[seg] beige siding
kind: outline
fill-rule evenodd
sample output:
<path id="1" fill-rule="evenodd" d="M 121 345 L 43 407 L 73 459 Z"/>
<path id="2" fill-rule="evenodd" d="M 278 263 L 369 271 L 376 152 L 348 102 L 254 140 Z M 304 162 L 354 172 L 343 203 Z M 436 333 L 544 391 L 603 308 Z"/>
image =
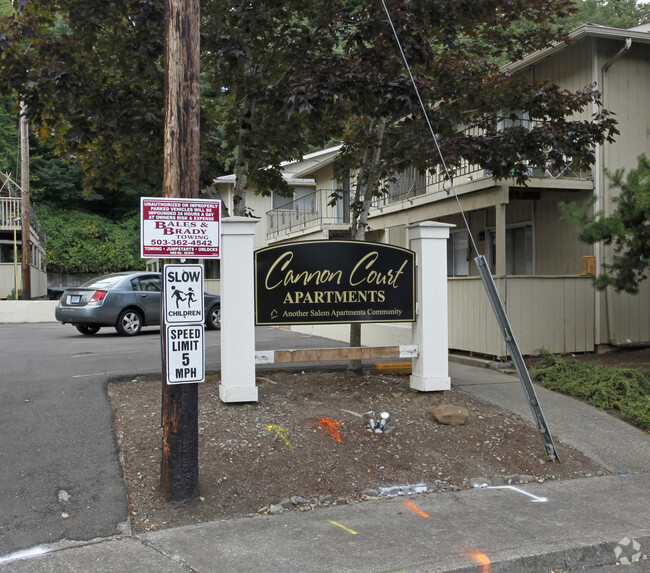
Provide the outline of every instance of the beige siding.
<path id="1" fill-rule="evenodd" d="M 588 39 L 576 43 L 571 49 L 565 50 L 535 65 L 532 73 L 535 80 L 542 81 L 549 81 L 575 93 L 599 79 L 593 77 L 594 71 L 591 63 L 594 50 L 594 43 L 592 39 Z M 587 110 L 579 115 L 580 119 L 588 119 L 591 111 Z"/>
<path id="2" fill-rule="evenodd" d="M 15 270 L 14 263 L 0 263 L 0 298 L 5 299 L 15 288 Z M 30 280 L 31 294 L 32 298 L 46 297 L 47 293 L 47 273 L 33 266 L 30 266 Z M 22 289 L 22 274 L 20 261 L 18 261 L 17 270 L 18 290 Z"/>
<path id="3" fill-rule="evenodd" d="M 585 192 L 559 192 L 545 193 L 535 205 L 534 229 L 535 261 L 535 273 L 541 275 L 579 274 L 582 269 L 582 256 L 593 255 L 593 247 L 578 240 L 578 225 L 560 220 L 559 202 L 576 202 L 583 205 L 589 198 L 591 193 Z"/>
<path id="4" fill-rule="evenodd" d="M 512 330 L 523 354 L 537 353 L 542 348 L 555 353 L 586 352 L 594 350 L 594 290 L 590 279 L 585 277 L 508 277 L 494 280 L 506 307 Z M 449 279 L 449 348 L 502 357 L 508 353 L 480 278 Z"/>
<path id="5" fill-rule="evenodd" d="M 314 172 L 314 173 L 310 176 L 314 178 L 316 185 L 315 184 L 316 189 L 332 189 L 333 182 L 334 178 L 333 171 L 333 164 L 329 164 Z"/>
<path id="6" fill-rule="evenodd" d="M 616 144 L 604 146 L 604 160 L 606 168 L 612 170 L 622 167 L 628 169 L 636 165 L 638 156 L 642 153 L 650 154 L 650 107 L 648 103 L 648 94 L 650 94 L 650 46 L 633 43 L 629 52 L 612 64 L 604 77 L 603 96 L 605 107 L 615 113 L 620 133 L 616 138 Z M 600 55 L 603 63 L 608 60 L 623 47 L 623 41 L 605 41 Z M 614 207 L 607 201 L 604 207 L 608 211 Z M 607 184 L 604 193 L 610 192 Z"/>
<path id="7" fill-rule="evenodd" d="M 496 356 L 506 356 L 506 347 L 493 313 L 482 282 L 479 278 L 456 278 L 448 280 L 448 299 L 449 347 L 454 350 L 460 350 Z M 497 280 L 497 289 L 503 282 Z"/>
<path id="8" fill-rule="evenodd" d="M 613 290 L 607 293 L 607 316 L 611 329 L 610 340 L 602 342 L 613 344 L 625 344 L 631 342 L 650 342 L 650 284 L 647 280 L 642 283 L 640 293 L 635 296 L 624 294 L 616 294 Z"/>

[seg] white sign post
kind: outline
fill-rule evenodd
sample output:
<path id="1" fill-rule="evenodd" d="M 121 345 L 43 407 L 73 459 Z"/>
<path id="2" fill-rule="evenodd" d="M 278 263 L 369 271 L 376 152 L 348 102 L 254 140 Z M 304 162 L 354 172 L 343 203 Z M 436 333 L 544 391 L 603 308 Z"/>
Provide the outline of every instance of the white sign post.
<path id="1" fill-rule="evenodd" d="M 203 265 L 181 265 L 164 265 L 163 272 L 164 315 L 167 356 L 167 384 L 201 383 L 205 381 L 205 354 L 204 331 Z"/>

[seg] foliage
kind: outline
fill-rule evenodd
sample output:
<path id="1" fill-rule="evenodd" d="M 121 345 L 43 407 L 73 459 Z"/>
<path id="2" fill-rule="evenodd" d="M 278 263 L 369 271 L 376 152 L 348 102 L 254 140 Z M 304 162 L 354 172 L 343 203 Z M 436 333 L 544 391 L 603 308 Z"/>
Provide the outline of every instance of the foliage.
<path id="1" fill-rule="evenodd" d="M 55 0 L 33 0 L 25 6 L 19 15 L 3 19 L 0 35 L 0 91 L 9 95 L 19 93 L 27 105 L 29 119 L 41 139 L 50 141 L 58 156 L 70 161 L 78 160 L 85 175 L 84 184 L 88 190 L 117 188 L 123 180 L 139 182 L 145 181 L 159 189 L 162 178 L 162 117 L 163 77 L 161 61 L 164 40 L 162 2 L 131 0 L 98 4 L 75 0 L 62 3 Z"/>
<path id="2" fill-rule="evenodd" d="M 622 415 L 644 430 L 650 430 L 650 373 L 627 368 L 607 367 L 591 362 L 582 362 L 572 359 L 564 359 L 556 357 L 548 352 L 544 352 L 541 360 L 530 372 L 532 378 L 541 383 L 544 387 L 582 399 L 603 410 L 612 409 L 620 411 Z"/>
<path id="3" fill-rule="evenodd" d="M 13 5 L 11 0 L 0 0 L 0 17 L 4 17 L 12 15 L 14 11 Z"/>
<path id="4" fill-rule="evenodd" d="M 330 8 L 337 2 L 315 4 L 308 0 L 275 0 L 251 3 L 238 0 L 214 0 L 202 2 L 202 63 L 203 77 L 216 93 L 204 105 L 220 123 L 221 153 L 225 167 L 236 173 L 235 215 L 246 215 L 246 194 L 250 179 L 259 194 L 269 195 L 273 191 L 289 195 L 290 189 L 282 176 L 281 162 L 301 156 L 311 146 L 323 145 L 332 135 L 332 124 L 322 117 L 286 113 L 286 104 L 288 79 L 295 71 L 297 61 L 314 59 L 316 55 L 331 51 L 334 44 L 329 32 L 329 23 L 339 15 Z"/>
<path id="5" fill-rule="evenodd" d="M 588 23 L 620 28 L 630 28 L 650 21 L 650 5 L 633 0 L 576 0 L 577 12 L 568 16 L 561 22 L 565 29 L 570 30 L 584 24 Z"/>
<path id="6" fill-rule="evenodd" d="M 139 219 L 136 215 L 126 219 L 120 223 L 114 223 L 100 216 L 77 210 L 59 211 L 43 206 L 37 209 L 40 219 L 44 224 L 47 236 L 47 251 L 46 258 L 49 271 L 64 273 L 83 273 L 100 274 L 128 270 L 144 269 L 144 261 L 139 254 Z"/>
<path id="7" fill-rule="evenodd" d="M 12 178 L 16 180 L 16 166 L 18 154 L 18 112 L 14 101 L 8 97 L 0 97 L 0 171 L 4 173 L 9 173 Z"/>
<path id="8" fill-rule="evenodd" d="M 555 30 L 560 20 L 571 12 L 571 1 L 558 0 L 467 2 L 413 2 L 394 0 L 387 2 L 397 34 L 426 109 L 424 114 L 404 65 L 381 1 L 363 3 L 341 2 L 339 16 L 332 26 L 338 49 L 296 62 L 289 100 L 293 114 L 317 114 L 346 123 L 344 138 L 343 157 L 351 168 L 359 170 L 357 194 L 352 204 L 355 219 L 362 220 L 372 197 L 383 193 L 378 183 L 412 165 L 422 170 L 433 170 L 445 163 L 452 176 L 465 163 L 480 165 L 498 179 L 514 177 L 521 185 L 527 180 L 531 167 L 562 166 L 567 155 L 583 168 L 595 162 L 594 143 L 611 142 L 617 132 L 613 118 L 600 105 L 600 94 L 592 84 L 575 93 L 498 67 L 497 58 L 514 61 L 561 38 Z M 590 105 L 599 110 L 591 120 L 575 119 Z M 513 29 L 512 24 L 524 20 L 536 24 L 530 29 Z M 431 136 L 431 129 L 438 135 L 438 145 Z"/>
<path id="9" fill-rule="evenodd" d="M 22 289 L 18 289 L 18 295 L 16 298 L 15 294 L 16 290 L 14 287 L 7 296 L 5 300 L 21 300 L 22 298 Z"/>
<path id="10" fill-rule="evenodd" d="M 618 293 L 622 291 L 632 294 L 638 294 L 640 283 L 646 279 L 650 265 L 650 192 L 650 161 L 645 154 L 638 157 L 638 167 L 631 169 L 626 177 L 623 168 L 609 175 L 612 187 L 620 190 L 620 194 L 612 199 L 617 208 L 610 216 L 599 212 L 591 215 L 587 212 L 593 202 L 588 205 L 586 209 L 581 209 L 574 203 L 561 206 L 564 219 L 580 223 L 582 227 L 578 236 L 581 241 L 590 244 L 602 242 L 606 245 L 613 245 L 613 253 L 611 262 L 602 262 L 604 272 L 596 277 L 596 287 L 602 291 L 608 286 L 613 286 Z"/>

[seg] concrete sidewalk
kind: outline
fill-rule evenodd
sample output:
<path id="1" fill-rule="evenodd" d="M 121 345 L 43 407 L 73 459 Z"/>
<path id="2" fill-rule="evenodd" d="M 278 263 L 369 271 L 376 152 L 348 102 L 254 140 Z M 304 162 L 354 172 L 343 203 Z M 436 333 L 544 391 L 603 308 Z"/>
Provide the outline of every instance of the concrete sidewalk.
<path id="1" fill-rule="evenodd" d="M 509 488 L 477 488 L 472 490 L 395 498 L 304 512 L 287 512 L 280 515 L 228 520 L 80 544 L 66 542 L 40 549 L 48 554 L 18 560 L 12 555 L 0 560 L 0 571 L 40 573 L 68 571 L 221 572 L 299 571 L 304 572 L 342 571 L 359 572 L 536 572 L 563 571 L 630 560 L 650 553 L 650 436 L 610 416 L 573 399 L 536 387 L 541 405 L 554 439 L 572 445 L 608 470 L 608 476 L 530 484 Z M 450 364 L 450 371 L 454 385 L 526 418 L 533 419 L 518 378 L 463 364 Z M 629 569 L 634 573 L 647 568 L 643 565 Z"/>

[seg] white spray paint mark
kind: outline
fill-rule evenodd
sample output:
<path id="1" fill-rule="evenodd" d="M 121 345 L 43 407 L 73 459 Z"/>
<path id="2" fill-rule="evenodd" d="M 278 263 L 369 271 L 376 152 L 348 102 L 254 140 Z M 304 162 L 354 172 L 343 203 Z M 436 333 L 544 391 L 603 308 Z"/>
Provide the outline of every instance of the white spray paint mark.
<path id="1" fill-rule="evenodd" d="M 44 546 L 35 546 L 35 547 L 28 549 L 15 552 L 4 556 L 0 556 L 0 564 L 39 556 L 49 553 L 52 550 Z"/>
<path id="2" fill-rule="evenodd" d="M 514 486 L 510 485 L 506 485 L 504 486 L 488 486 L 487 489 L 510 489 L 522 494 L 528 496 L 532 498 L 532 502 L 537 503 L 543 503 L 548 501 L 547 497 L 542 497 L 536 496 L 532 494 Z"/>

